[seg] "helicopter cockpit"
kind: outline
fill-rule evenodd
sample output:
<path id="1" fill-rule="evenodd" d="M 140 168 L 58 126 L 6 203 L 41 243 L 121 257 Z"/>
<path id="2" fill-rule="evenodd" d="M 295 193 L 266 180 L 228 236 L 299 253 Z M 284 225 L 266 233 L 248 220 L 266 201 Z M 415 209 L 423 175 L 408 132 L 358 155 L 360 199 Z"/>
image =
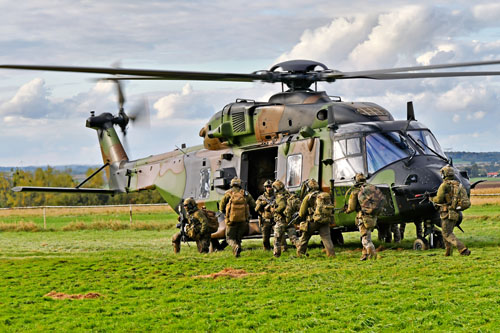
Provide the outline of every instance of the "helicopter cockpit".
<path id="1" fill-rule="evenodd" d="M 356 173 L 360 172 L 366 174 L 372 175 L 387 166 L 399 161 L 403 161 L 406 166 L 410 165 L 416 156 L 423 156 L 428 155 L 436 157 L 444 161 L 448 160 L 438 142 L 430 131 L 426 128 L 402 126 L 398 129 L 392 128 L 386 130 L 382 129 L 374 132 L 372 126 L 367 126 L 362 130 L 358 129 L 354 135 L 352 131 L 346 135 L 341 134 L 336 136 L 334 140 L 333 150 L 334 164 L 334 178 L 338 181 L 351 181 Z M 360 127 L 358 123 L 356 127 Z"/>

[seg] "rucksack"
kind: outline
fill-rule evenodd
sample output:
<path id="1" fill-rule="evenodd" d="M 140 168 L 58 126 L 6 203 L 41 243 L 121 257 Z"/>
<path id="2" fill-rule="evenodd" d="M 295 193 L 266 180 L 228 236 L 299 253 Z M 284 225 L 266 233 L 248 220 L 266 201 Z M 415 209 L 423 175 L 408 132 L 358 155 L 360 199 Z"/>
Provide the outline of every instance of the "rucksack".
<path id="1" fill-rule="evenodd" d="M 284 211 L 284 214 L 286 218 L 287 223 L 289 223 L 294 213 L 298 212 L 300 209 L 301 202 L 298 196 L 294 194 L 293 194 L 288 197 L 287 201 L 287 205 Z"/>
<path id="2" fill-rule="evenodd" d="M 381 191 L 375 186 L 371 184 L 362 185 L 358 194 L 358 201 L 361 207 L 361 211 L 365 214 L 369 215 L 378 216 L 382 212 L 385 202 L 385 198 Z"/>
<path id="3" fill-rule="evenodd" d="M 453 181 L 449 183 L 452 187 L 452 195 L 450 207 L 451 208 L 455 210 L 459 210 L 462 211 L 468 209 L 471 205 L 470 198 L 469 198 L 465 189 L 458 181 Z"/>
<path id="4" fill-rule="evenodd" d="M 219 226 L 218 219 L 215 212 L 206 209 L 206 207 L 203 207 L 202 209 L 206 216 L 208 220 L 208 226 L 210 233 L 213 233 L 217 231 Z"/>
<path id="5" fill-rule="evenodd" d="M 313 221 L 317 223 L 322 224 L 330 223 L 333 219 L 334 207 L 331 200 L 330 193 L 322 192 L 317 195 L 316 200 L 316 205 L 313 216 Z"/>
<path id="6" fill-rule="evenodd" d="M 231 191 L 230 195 L 231 195 L 228 203 L 226 207 L 226 217 L 229 224 L 236 223 L 246 222 L 248 218 L 249 214 L 249 209 L 248 205 L 246 201 L 245 191 L 242 189 L 238 191 Z"/>

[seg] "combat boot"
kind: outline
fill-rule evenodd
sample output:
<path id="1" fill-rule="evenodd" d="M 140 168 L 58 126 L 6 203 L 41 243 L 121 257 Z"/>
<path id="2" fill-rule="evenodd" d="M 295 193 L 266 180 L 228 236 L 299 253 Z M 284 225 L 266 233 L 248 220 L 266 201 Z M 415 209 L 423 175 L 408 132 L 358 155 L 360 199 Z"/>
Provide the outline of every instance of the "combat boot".
<path id="1" fill-rule="evenodd" d="M 451 247 L 446 247 L 445 256 L 451 256 L 453 251 L 453 248 Z"/>
<path id="2" fill-rule="evenodd" d="M 173 249 L 175 255 L 176 254 L 180 252 L 180 245 L 175 243 L 171 244 L 173 245 Z"/>
<path id="3" fill-rule="evenodd" d="M 465 248 L 460 254 L 464 256 L 469 256 L 471 253 L 471 251 L 467 248 Z"/>
<path id="4" fill-rule="evenodd" d="M 368 258 L 368 254 L 364 253 L 364 255 L 363 253 L 360 259 L 360 261 L 366 261 Z"/>
<path id="5" fill-rule="evenodd" d="M 240 257 L 241 252 L 242 250 L 241 246 L 237 246 L 234 252 L 235 252 L 235 257 L 238 257 L 236 258 Z"/>
<path id="6" fill-rule="evenodd" d="M 369 254 L 368 255 L 370 259 L 375 260 L 377 259 L 377 253 L 375 249 L 374 248 L 370 248 L 369 250 Z"/>

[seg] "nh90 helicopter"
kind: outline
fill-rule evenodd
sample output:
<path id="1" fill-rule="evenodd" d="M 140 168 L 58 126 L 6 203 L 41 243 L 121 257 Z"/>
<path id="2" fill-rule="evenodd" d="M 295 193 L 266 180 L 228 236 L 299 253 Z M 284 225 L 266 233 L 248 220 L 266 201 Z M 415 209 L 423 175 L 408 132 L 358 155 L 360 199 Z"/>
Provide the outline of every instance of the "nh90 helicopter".
<path id="1" fill-rule="evenodd" d="M 462 72 L 421 72 L 427 70 L 500 64 L 500 60 L 348 72 L 344 72 L 328 69 L 323 63 L 307 60 L 293 60 L 277 64 L 270 69 L 247 74 L 195 72 L 108 68 L 19 65 L 1 65 L 0 68 L 109 74 L 118 87 L 120 109 L 118 114 L 104 113 L 96 115 L 92 112 L 86 123 L 88 127 L 96 130 L 102 153 L 103 165 L 98 171 L 106 168 L 109 184 L 109 189 L 90 189 L 81 187 L 86 180 L 74 188 L 18 187 L 14 191 L 40 191 L 106 193 L 110 194 L 148 190 L 158 190 L 167 203 L 180 214 L 183 198 L 193 197 L 200 205 L 218 211 L 218 202 L 228 188 L 232 178 L 236 176 L 242 179 L 245 188 L 256 198 L 263 190 L 263 182 L 268 179 L 281 179 L 288 190 L 299 191 L 304 180 L 312 178 L 317 179 L 322 190 L 334 193 L 338 207 L 344 206 L 346 190 L 353 184 L 353 177 L 358 171 L 367 175 L 367 181 L 380 187 L 388 200 L 378 223 L 380 228 L 388 228 L 390 224 L 410 222 L 426 222 L 431 246 L 434 246 L 432 226 L 440 223 L 439 216 L 431 203 L 419 199 L 422 193 L 435 192 L 442 181 L 439 171 L 444 165 L 451 164 L 429 128 L 415 119 L 412 102 L 407 103 L 407 120 L 395 120 L 389 111 L 376 104 L 368 102 L 344 102 L 338 97 L 329 97 L 325 92 L 309 88 L 319 82 L 332 82 L 343 79 L 372 79 L 381 80 L 469 76 L 500 75 L 500 71 Z M 119 84 L 120 80 L 155 80 L 193 80 L 282 83 L 282 92 L 275 94 L 266 102 L 238 99 L 213 115 L 199 133 L 204 145 L 187 148 L 183 146 L 175 151 L 130 161 L 114 129 L 116 124 L 125 135 L 129 119 L 123 108 L 124 99 Z M 355 231 L 354 216 L 336 211 L 332 236 L 337 243 L 343 243 L 342 231 Z M 455 176 L 469 192 L 472 186 L 466 173 L 455 170 Z M 259 234 L 257 223 L 250 223 L 249 235 Z M 212 237 L 224 237 L 224 226 L 221 222 L 221 227 Z M 415 248 L 428 246 L 426 239 L 416 241 Z"/>

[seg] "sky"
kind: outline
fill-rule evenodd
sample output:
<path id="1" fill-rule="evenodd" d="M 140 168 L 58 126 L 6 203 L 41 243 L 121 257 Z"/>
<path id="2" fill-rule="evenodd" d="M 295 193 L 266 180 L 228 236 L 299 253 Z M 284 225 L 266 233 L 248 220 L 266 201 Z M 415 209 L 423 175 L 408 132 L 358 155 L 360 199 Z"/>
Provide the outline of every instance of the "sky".
<path id="1" fill-rule="evenodd" d="M 321 62 L 333 70 L 350 71 L 446 63 L 500 59 L 500 4 L 494 1 L 418 1 L 367 1 L 308 0 L 242 1 L 146 1 L 122 0 L 118 1 L 30 0 L 16 2 L 0 0 L 0 64 L 27 64 L 110 67 L 118 64 L 126 68 L 159 69 L 245 73 L 266 69 L 279 62 L 294 59 L 309 59 Z M 102 164 L 96 132 L 84 126 L 90 111 L 117 113 L 116 89 L 111 83 L 100 81 L 101 75 L 0 70 L 0 166 Z M 320 88 L 347 101 L 369 101 L 382 105 L 398 119 L 406 119 L 406 101 L 413 101 L 417 119 L 429 127 L 445 149 L 456 151 L 499 151 L 500 115 L 500 77 L 382 80 L 343 80 L 330 84 L 319 84 Z M 169 151 L 182 144 L 195 145 L 203 143 L 198 132 L 212 114 L 239 98 L 267 101 L 272 94 L 282 90 L 279 84 L 184 81 L 136 81 L 124 83 L 127 111 L 147 104 L 151 114 L 150 128 L 131 125 L 127 135 L 129 158 L 134 159 Z M 470 68 L 470 70 L 500 70 L 500 65 Z"/>

